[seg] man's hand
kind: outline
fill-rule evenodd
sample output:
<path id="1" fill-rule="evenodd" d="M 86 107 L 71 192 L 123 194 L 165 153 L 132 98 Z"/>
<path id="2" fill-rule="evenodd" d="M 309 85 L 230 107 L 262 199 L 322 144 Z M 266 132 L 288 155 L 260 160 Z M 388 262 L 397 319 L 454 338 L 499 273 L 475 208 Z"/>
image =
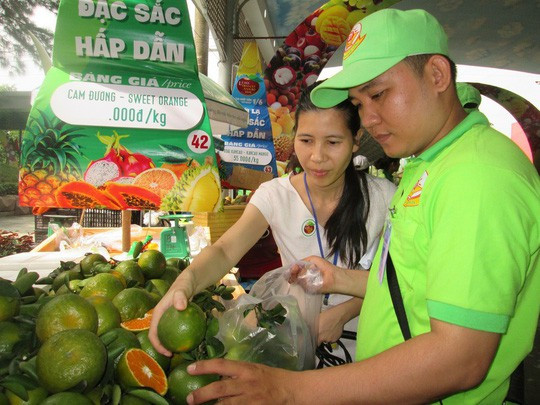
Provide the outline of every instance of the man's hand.
<path id="1" fill-rule="evenodd" d="M 331 292 L 335 281 L 334 273 L 338 267 L 332 265 L 330 262 L 317 256 L 310 256 L 302 260 L 314 264 L 320 273 L 322 280 L 322 285 L 314 291 L 313 285 L 306 284 L 305 276 L 308 270 L 305 265 L 299 264 L 293 264 L 290 268 L 290 273 L 289 284 L 299 284 L 305 291 L 321 293 Z"/>
<path id="2" fill-rule="evenodd" d="M 218 374 L 224 377 L 221 380 L 208 385 L 191 393 L 187 398 L 188 404 L 201 404 L 211 400 L 219 399 L 219 404 L 237 404 L 241 405 L 250 404 L 272 405 L 277 404 L 298 404 L 294 397 L 295 390 L 294 386 L 300 373 L 274 368 L 259 364 L 219 359 L 213 359 L 198 362 L 189 366 L 187 370 L 191 375 L 208 374 Z"/>
<path id="3" fill-rule="evenodd" d="M 365 294 L 369 272 L 364 271 L 344 269 L 333 265 L 328 261 L 318 256 L 310 256 L 301 260 L 316 265 L 321 274 L 322 286 L 315 292 L 320 293 L 339 293 L 356 297 L 363 298 Z M 303 285 L 304 281 L 302 277 L 306 271 L 305 266 L 293 264 L 290 270 L 289 284 L 297 283 L 303 287 L 306 291 L 314 292 L 310 286 Z"/>

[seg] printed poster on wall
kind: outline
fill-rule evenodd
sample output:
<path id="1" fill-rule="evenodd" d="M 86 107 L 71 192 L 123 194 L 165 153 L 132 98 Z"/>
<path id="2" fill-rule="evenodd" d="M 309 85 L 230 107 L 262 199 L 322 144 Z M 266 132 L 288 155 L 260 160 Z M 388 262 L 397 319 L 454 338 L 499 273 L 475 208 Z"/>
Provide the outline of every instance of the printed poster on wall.
<path id="1" fill-rule="evenodd" d="M 225 173 L 224 186 L 236 188 L 256 189 L 260 183 L 271 179 L 277 175 L 273 142 L 272 141 L 270 119 L 266 102 L 266 89 L 264 83 L 259 53 L 256 42 L 252 41 L 244 44 L 242 55 L 235 80 L 232 92 L 233 97 L 249 112 L 249 122 L 247 127 L 232 131 L 222 137 L 224 144 L 224 150 L 219 152 L 223 169 Z"/>
<path id="2" fill-rule="evenodd" d="M 209 119 L 199 78 L 191 27 L 185 0 L 123 0 L 62 0 L 59 7 L 53 50 L 53 66 L 48 72 L 32 107 L 22 141 L 19 191 L 20 205 L 38 207 L 140 209 L 175 211 L 218 211 L 221 206 L 221 189 Z"/>

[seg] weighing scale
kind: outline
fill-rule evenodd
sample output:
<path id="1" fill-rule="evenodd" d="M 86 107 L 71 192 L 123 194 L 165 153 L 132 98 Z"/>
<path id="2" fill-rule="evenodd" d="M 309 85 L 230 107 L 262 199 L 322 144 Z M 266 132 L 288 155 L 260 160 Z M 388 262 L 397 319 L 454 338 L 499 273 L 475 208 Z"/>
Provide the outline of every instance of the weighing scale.
<path id="1" fill-rule="evenodd" d="M 172 226 L 163 230 L 160 235 L 160 250 L 166 258 L 173 258 L 171 257 L 184 258 L 190 256 L 190 249 L 188 232 L 186 227 L 191 221 L 194 216 L 190 213 L 184 213 L 178 214 L 160 216 L 159 218 L 170 223 L 173 222 Z"/>

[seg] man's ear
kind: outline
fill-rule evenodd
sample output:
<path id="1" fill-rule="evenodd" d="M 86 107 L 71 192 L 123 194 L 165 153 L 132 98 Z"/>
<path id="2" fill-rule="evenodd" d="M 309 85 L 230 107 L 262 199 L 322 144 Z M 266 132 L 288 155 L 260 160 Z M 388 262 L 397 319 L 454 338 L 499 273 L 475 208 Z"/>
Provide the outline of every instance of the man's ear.
<path id="1" fill-rule="evenodd" d="M 432 56 L 428 61 L 426 65 L 425 71 L 431 83 L 438 92 L 444 92 L 452 85 L 451 68 L 450 63 L 446 57 L 437 54 Z"/>

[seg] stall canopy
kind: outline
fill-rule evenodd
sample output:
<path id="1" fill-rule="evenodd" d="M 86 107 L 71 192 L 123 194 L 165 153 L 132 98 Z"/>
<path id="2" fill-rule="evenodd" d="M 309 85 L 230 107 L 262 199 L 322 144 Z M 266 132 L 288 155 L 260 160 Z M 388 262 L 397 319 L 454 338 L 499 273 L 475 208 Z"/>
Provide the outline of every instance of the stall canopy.
<path id="1" fill-rule="evenodd" d="M 456 63 L 461 64 L 507 69 L 540 74 L 540 43 L 537 39 L 538 35 L 537 27 L 540 16 L 540 10 L 536 1 L 524 0 L 501 1 L 485 0 L 466 1 L 448 0 L 403 0 L 399 1 L 377 0 L 358 0 L 356 1 L 341 1 L 346 5 L 351 5 L 368 10 L 375 8 L 391 7 L 405 10 L 419 8 L 429 11 L 443 24 L 449 36 L 451 54 Z M 271 27 L 268 31 L 269 35 L 287 37 L 306 16 L 329 1 L 325 0 L 298 1 L 286 0 L 258 0 L 259 7 L 255 8 L 246 7 L 252 2 L 239 2 L 250 28 L 257 30 L 257 35 L 262 36 L 260 30 L 265 26 L 258 23 L 259 19 L 257 14 L 268 15 Z M 274 55 L 262 52 L 267 62 Z M 210 6 L 212 2 L 208 1 L 209 13 L 212 19 L 212 10 Z M 281 41 L 278 40 L 275 47 L 279 46 Z M 257 23 L 257 27 L 251 26 Z"/>

